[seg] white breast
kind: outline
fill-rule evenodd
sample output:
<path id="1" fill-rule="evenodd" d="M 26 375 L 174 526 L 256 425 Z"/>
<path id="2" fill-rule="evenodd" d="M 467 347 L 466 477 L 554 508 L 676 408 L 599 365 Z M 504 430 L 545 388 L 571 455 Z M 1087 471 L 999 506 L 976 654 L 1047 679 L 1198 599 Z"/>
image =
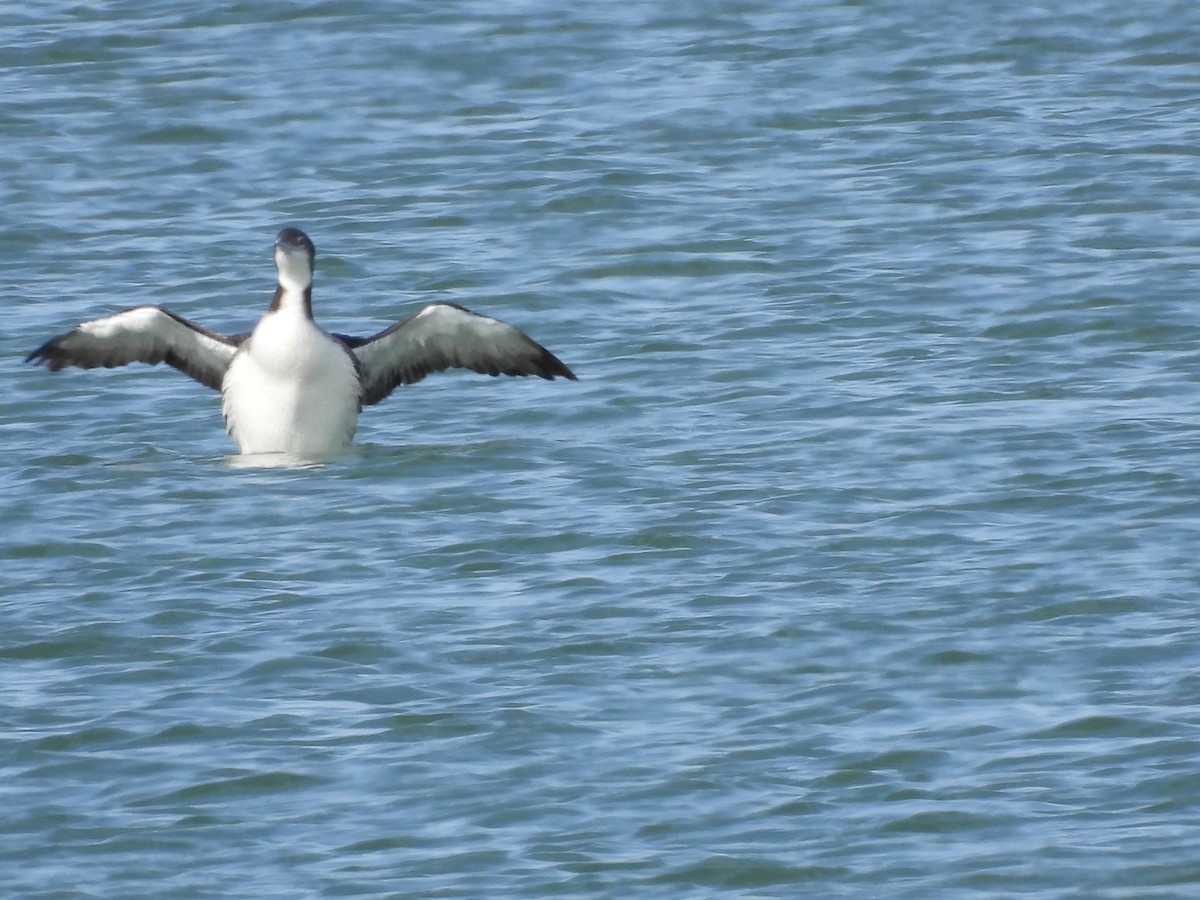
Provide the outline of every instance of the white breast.
<path id="1" fill-rule="evenodd" d="M 266 314 L 231 362 L 222 384 L 222 404 L 227 428 L 242 453 L 286 453 L 304 456 L 325 456 L 350 444 L 356 427 L 361 388 L 352 355 L 307 317 L 290 308 Z"/>

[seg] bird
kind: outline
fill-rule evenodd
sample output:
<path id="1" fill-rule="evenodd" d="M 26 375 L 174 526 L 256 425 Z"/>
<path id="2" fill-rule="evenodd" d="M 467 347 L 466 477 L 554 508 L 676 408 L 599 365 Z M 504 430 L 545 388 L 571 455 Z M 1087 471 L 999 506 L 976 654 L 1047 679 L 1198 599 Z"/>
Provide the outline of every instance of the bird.
<path id="1" fill-rule="evenodd" d="M 351 443 L 362 407 L 380 403 L 399 386 L 417 383 L 432 373 L 460 367 L 484 374 L 577 380 L 576 375 L 557 357 L 518 328 L 450 302 L 434 302 L 368 338 L 328 332 L 313 320 L 312 291 L 316 254 L 312 240 L 300 229 L 288 226 L 279 231 L 273 246 L 278 279 L 272 303 L 251 331 L 230 336 L 211 331 L 158 305 L 138 305 L 106 317 L 89 320 L 43 343 L 24 360 L 56 372 L 70 366 L 81 368 L 118 367 L 137 361 L 154 365 L 163 361 L 206 387 L 219 391 L 226 428 L 240 454 L 286 454 L 313 459 L 335 455 Z"/>

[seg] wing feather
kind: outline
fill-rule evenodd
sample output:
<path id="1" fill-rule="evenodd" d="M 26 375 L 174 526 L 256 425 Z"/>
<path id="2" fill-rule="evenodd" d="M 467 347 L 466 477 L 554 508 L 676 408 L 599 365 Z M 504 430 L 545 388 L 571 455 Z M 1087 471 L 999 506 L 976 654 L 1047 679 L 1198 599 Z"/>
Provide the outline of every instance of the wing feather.
<path id="1" fill-rule="evenodd" d="M 25 361 L 45 365 L 53 372 L 71 366 L 87 369 L 98 367 L 112 368 L 138 361 L 150 364 L 165 362 L 207 387 L 218 390 L 230 361 L 248 334 L 229 336 L 215 333 L 157 306 L 144 305 L 125 310 L 114 315 L 85 322 L 71 331 L 53 338 L 29 354 Z"/>
<path id="2" fill-rule="evenodd" d="M 334 335 L 347 345 L 359 361 L 364 388 L 364 405 L 375 404 L 387 397 L 398 385 L 416 383 L 431 373 L 454 367 L 469 369 L 483 374 L 519 376 L 535 375 L 548 380 L 558 377 L 576 380 L 576 376 L 555 356 L 520 330 L 496 319 L 476 314 L 455 304 L 434 303 L 402 321 L 369 338 Z"/>

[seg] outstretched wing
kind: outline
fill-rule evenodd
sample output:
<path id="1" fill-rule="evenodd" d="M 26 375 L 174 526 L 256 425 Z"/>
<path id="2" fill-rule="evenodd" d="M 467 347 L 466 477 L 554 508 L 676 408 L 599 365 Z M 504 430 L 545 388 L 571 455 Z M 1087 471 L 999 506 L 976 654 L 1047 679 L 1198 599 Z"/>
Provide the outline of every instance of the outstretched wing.
<path id="1" fill-rule="evenodd" d="M 111 316 L 84 322 L 71 331 L 50 340 L 29 354 L 25 361 L 45 365 L 53 372 L 68 366 L 84 368 L 106 367 L 110 368 L 138 361 L 150 364 L 165 362 L 206 386 L 218 390 L 230 361 L 249 333 L 230 336 L 213 333 L 158 306 L 145 305 L 131 308 Z"/>
<path id="2" fill-rule="evenodd" d="M 535 375 L 545 379 L 561 377 L 576 381 L 576 376 L 556 357 L 517 328 L 495 319 L 473 313 L 455 304 L 434 303 L 409 318 L 369 338 L 334 335 L 348 346 L 359 361 L 364 389 L 364 405 L 375 404 L 387 397 L 398 385 L 418 382 L 428 374 L 454 367 L 470 369 L 483 374 L 516 376 Z"/>

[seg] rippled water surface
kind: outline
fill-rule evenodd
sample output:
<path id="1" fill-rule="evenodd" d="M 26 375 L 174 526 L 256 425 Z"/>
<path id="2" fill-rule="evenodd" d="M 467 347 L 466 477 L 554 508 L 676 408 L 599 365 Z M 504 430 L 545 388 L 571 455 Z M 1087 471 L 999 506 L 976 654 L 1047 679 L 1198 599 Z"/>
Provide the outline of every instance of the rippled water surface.
<path id="1" fill-rule="evenodd" d="M 26 897 L 663 897 L 1194 896 L 1200 881 L 1200 533 L 1197 272 L 1200 267 L 1200 7 L 1190 3 L 650 3 L 317 2 L 222 5 L 114 2 L 8 4 L 0 14 L 0 253 L 4 294 L 0 563 L 0 866 L 5 894 Z M 273 291 L 270 241 L 284 223 L 303 227 L 318 244 L 317 318 L 333 330 L 367 334 L 433 300 L 451 300 L 522 326 L 580 374 L 578 384 L 440 374 L 364 412 L 354 452 L 324 467 L 264 469 L 235 466 L 215 395 L 167 368 L 51 373 L 21 363 L 37 344 L 79 321 L 137 303 L 156 303 L 220 331 L 250 328 Z"/>

